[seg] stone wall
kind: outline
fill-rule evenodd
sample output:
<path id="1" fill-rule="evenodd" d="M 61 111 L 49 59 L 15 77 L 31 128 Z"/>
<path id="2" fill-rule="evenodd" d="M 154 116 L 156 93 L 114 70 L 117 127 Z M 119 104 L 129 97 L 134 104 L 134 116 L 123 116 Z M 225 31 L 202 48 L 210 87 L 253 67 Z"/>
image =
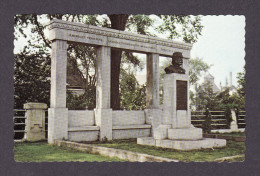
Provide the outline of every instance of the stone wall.
<path id="1" fill-rule="evenodd" d="M 144 111 L 112 111 L 112 139 L 125 139 L 143 137 L 147 137 L 151 135 L 151 124 L 146 124 L 145 115 Z M 86 110 L 70 110 L 68 113 L 68 127 L 69 125 L 68 133 L 68 137 L 70 141 L 94 141 L 99 139 L 100 131 L 100 127 L 95 125 L 95 118 L 94 111 Z"/>
<path id="2" fill-rule="evenodd" d="M 145 124 L 145 116 L 144 111 L 113 111 L 112 114 L 112 122 L 113 126 L 131 125 L 138 125 Z"/>
<path id="3" fill-rule="evenodd" d="M 88 110 L 69 110 L 68 115 L 68 122 L 69 127 L 73 127 L 86 126 L 94 126 L 95 124 L 94 115 L 94 111 Z"/>

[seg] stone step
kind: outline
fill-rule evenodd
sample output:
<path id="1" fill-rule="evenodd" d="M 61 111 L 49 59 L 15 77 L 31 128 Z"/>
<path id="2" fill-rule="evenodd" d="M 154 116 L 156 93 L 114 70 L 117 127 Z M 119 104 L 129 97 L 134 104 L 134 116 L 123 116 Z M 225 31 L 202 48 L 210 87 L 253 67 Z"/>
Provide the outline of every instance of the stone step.
<path id="1" fill-rule="evenodd" d="M 151 137 L 145 137 L 141 138 L 137 138 L 137 144 L 143 145 L 147 145 L 159 147 L 167 148 L 185 151 L 202 149 L 213 148 L 225 147 L 226 145 L 226 141 L 225 139 L 221 139 L 205 138 L 198 140 L 171 140 L 167 139 L 163 140 L 157 140 Z"/>
<path id="2" fill-rule="evenodd" d="M 203 138 L 202 133 L 202 129 L 200 128 L 184 128 L 182 129 L 168 129 L 168 139 L 175 140 L 198 140 Z"/>

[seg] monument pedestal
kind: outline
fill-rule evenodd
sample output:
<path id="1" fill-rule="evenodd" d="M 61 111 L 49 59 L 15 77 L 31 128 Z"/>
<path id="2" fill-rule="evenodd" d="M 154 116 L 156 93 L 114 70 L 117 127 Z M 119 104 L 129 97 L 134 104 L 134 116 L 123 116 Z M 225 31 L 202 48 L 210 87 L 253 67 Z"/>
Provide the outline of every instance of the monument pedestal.
<path id="1" fill-rule="evenodd" d="M 226 141 L 227 140 L 223 139 L 203 138 L 199 140 L 173 140 L 167 139 L 161 140 L 157 140 L 152 137 L 145 137 L 141 138 L 138 138 L 137 140 L 137 144 L 143 145 L 147 145 L 165 148 L 167 148 L 185 151 L 192 150 L 202 149 L 211 148 L 225 147 L 226 145 Z"/>
<path id="2" fill-rule="evenodd" d="M 203 138 L 202 128 L 195 128 L 191 123 L 191 113 L 189 108 L 188 97 L 189 97 L 188 88 L 189 84 L 188 83 L 189 76 L 186 74 L 170 73 L 172 74 L 166 74 L 164 80 L 164 97 L 163 114 L 162 118 L 161 123 L 158 127 L 154 129 L 153 137 L 145 137 L 137 139 L 137 144 L 144 145 L 148 145 L 166 148 L 170 148 L 180 150 L 190 150 L 210 148 L 217 147 L 222 147 L 226 146 L 226 139 L 219 139 Z"/>

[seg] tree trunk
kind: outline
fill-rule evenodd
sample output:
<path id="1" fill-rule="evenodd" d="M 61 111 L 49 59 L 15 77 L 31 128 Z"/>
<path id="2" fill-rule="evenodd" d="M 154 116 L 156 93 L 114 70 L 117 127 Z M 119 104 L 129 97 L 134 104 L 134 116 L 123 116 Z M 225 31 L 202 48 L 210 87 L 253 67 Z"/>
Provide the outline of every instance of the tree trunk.
<path id="1" fill-rule="evenodd" d="M 111 102 L 111 108 L 114 110 L 118 110 L 120 109 L 120 105 L 119 86 L 120 66 L 121 62 L 122 51 L 120 50 L 111 49 L 111 92 L 111 99 L 110 104 Z M 122 15 L 108 15 L 110 19 L 111 23 L 111 28 L 124 31 L 126 26 L 127 18 L 128 20 L 129 15 L 124 15 L 120 14 Z"/>

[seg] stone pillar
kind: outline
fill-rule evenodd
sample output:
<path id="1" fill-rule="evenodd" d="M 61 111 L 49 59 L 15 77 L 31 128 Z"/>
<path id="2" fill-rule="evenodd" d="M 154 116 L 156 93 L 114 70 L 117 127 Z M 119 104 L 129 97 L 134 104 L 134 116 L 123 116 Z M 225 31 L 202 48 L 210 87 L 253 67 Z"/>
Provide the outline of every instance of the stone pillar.
<path id="1" fill-rule="evenodd" d="M 152 136 L 154 133 L 154 131 L 161 123 L 162 110 L 158 108 L 160 108 L 159 86 L 159 74 L 160 70 L 159 65 L 159 54 L 158 54 L 151 53 L 147 54 L 147 74 L 146 103 L 146 107 L 145 111 L 146 123 L 152 125 Z"/>
<path id="2" fill-rule="evenodd" d="M 147 79 L 146 104 L 146 109 L 159 109 L 160 105 L 159 90 L 159 54 L 153 54 L 149 53 L 148 55 L 147 53 Z"/>
<path id="3" fill-rule="evenodd" d="M 191 124 L 190 114 L 189 103 L 189 76 L 186 74 L 181 74 L 174 73 L 170 74 L 166 74 L 164 78 L 164 94 L 163 113 L 164 111 L 162 123 L 165 125 L 172 125 L 172 128 L 189 128 Z M 177 93 L 177 92 L 180 91 L 179 99 Z M 178 102 L 179 100 L 180 107 L 178 107 Z M 179 85 L 180 83 L 180 88 L 178 88 L 178 83 Z M 183 87 L 181 84 L 184 84 Z"/>
<path id="4" fill-rule="evenodd" d="M 95 117 L 96 125 L 100 127 L 100 140 L 112 140 L 112 110 L 110 107 L 110 89 L 111 83 L 110 85 L 111 67 L 111 47 L 101 46 L 97 49 L 97 76 L 96 97 L 96 102 Z"/>
<path id="5" fill-rule="evenodd" d="M 231 113 L 232 117 L 232 121 L 230 125 L 230 129 L 236 131 L 234 130 L 238 130 L 237 120 L 235 111 L 232 110 Z"/>
<path id="6" fill-rule="evenodd" d="M 66 77 L 67 71 L 67 41 L 59 40 L 56 40 L 52 41 L 51 64 L 51 94 L 50 107 L 48 110 L 48 142 L 50 143 L 54 143 L 54 140 L 59 139 L 57 140 L 68 139 L 68 110 L 66 107 L 66 85 L 67 75 Z"/>
<path id="7" fill-rule="evenodd" d="M 24 109 L 26 110 L 25 115 L 26 119 L 25 124 L 25 135 L 24 139 L 27 141 L 36 141 L 45 140 L 45 109 L 47 109 L 47 104 L 41 103 L 28 103 L 24 104 Z"/>

